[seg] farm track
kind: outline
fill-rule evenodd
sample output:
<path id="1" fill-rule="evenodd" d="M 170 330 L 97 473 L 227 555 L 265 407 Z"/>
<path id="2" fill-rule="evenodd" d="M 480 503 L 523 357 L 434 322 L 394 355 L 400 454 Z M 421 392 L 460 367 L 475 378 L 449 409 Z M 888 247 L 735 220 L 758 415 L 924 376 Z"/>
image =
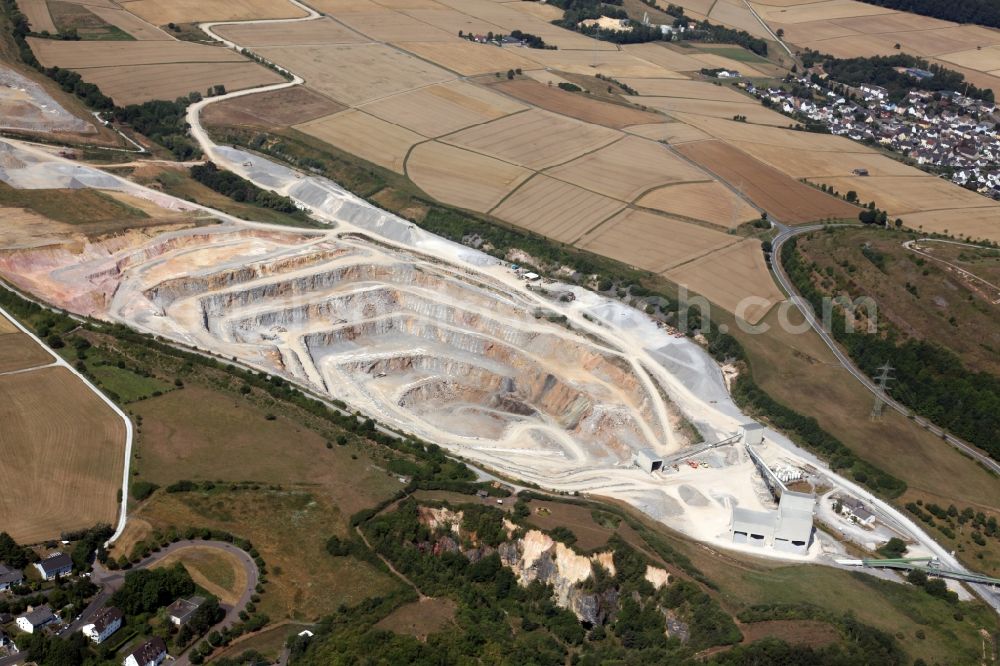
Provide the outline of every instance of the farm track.
<path id="1" fill-rule="evenodd" d="M 4 308 L 0 307 L 0 316 L 6 317 L 17 329 L 30 338 L 53 357 L 53 362 L 45 367 L 60 367 L 68 371 L 80 381 L 114 412 L 123 421 L 125 432 L 125 449 L 121 488 L 123 497 L 127 495 L 127 490 L 130 478 L 130 469 L 133 440 L 133 426 L 131 420 L 122 409 L 106 396 L 93 384 L 70 364 L 49 347 L 29 329 L 22 324 Z M 114 532 L 105 544 L 110 544 L 119 538 L 124 530 L 127 518 L 127 503 L 124 499 L 120 502 L 119 515 Z"/>

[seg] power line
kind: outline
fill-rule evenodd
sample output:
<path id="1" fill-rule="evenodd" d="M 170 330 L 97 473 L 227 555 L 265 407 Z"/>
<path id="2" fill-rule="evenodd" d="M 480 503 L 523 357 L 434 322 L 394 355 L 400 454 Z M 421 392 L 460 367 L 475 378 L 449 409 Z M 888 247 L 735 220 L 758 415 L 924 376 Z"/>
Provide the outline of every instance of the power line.
<path id="1" fill-rule="evenodd" d="M 877 383 L 877 390 L 875 393 L 875 401 L 870 415 L 872 420 L 876 420 L 880 418 L 885 404 L 886 389 L 889 381 L 893 378 L 889 375 L 894 369 L 887 363 L 878 368 L 879 374 L 874 378 Z"/>

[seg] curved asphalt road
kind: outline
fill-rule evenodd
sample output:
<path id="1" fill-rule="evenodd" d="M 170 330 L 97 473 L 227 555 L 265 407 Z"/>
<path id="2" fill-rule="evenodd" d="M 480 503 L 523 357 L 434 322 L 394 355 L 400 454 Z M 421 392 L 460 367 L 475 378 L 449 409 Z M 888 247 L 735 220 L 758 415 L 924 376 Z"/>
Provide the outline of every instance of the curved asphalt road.
<path id="1" fill-rule="evenodd" d="M 239 621 L 239 614 L 249 603 L 259 581 L 259 569 L 251 557 L 243 550 L 228 542 L 207 540 L 182 540 L 171 544 L 141 561 L 132 569 L 144 569 L 149 568 L 173 553 L 194 547 L 220 550 L 233 555 L 242 566 L 246 574 L 247 584 L 236 604 L 232 606 L 221 605 L 226 612 L 224 619 L 212 628 L 220 631 L 232 626 Z M 121 570 L 111 571 L 96 563 L 90 579 L 102 589 L 77 619 L 72 622 L 64 632 L 71 633 L 79 630 L 90 621 L 94 614 L 106 604 L 108 599 L 122 586 L 126 572 Z M 174 666 L 186 666 L 190 663 L 186 653 L 174 660 Z M 0 666 L 8 666 L 8 662 L 0 660 Z"/>
<path id="2" fill-rule="evenodd" d="M 779 229 L 779 233 L 772 242 L 772 264 L 777 281 L 793 303 L 803 314 L 810 325 L 822 339 L 843 367 L 871 392 L 882 399 L 885 404 L 904 416 L 909 418 L 929 432 L 941 438 L 950 445 L 996 474 L 1000 474 L 1000 463 L 964 441 L 949 434 L 931 422 L 917 415 L 887 394 L 880 391 L 876 384 L 851 360 L 817 318 L 811 306 L 797 291 L 791 282 L 780 260 L 781 248 L 786 241 L 795 236 L 822 229 L 827 226 L 862 226 L 860 225 L 814 225 L 798 227 L 790 227 L 774 222 L 775 226 Z"/>

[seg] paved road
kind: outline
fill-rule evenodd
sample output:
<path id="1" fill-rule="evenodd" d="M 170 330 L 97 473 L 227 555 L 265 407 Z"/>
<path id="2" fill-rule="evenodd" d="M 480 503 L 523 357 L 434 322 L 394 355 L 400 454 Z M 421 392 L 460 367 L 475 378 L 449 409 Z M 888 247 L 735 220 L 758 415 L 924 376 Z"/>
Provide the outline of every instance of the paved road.
<path id="1" fill-rule="evenodd" d="M 228 542 L 207 540 L 182 540 L 171 544 L 141 561 L 132 569 L 148 569 L 169 555 L 192 547 L 209 548 L 226 552 L 234 556 L 244 569 L 247 581 L 246 586 L 236 604 L 231 606 L 221 605 L 226 612 L 225 618 L 212 629 L 221 631 L 239 622 L 239 614 L 249 603 L 259 581 L 259 569 L 251 557 L 244 551 Z M 61 633 L 65 636 L 77 631 L 90 622 L 96 612 L 105 606 L 109 598 L 123 585 L 126 572 L 121 570 L 112 571 L 95 562 L 91 580 L 102 589 L 81 614 Z M 23 660 L 26 656 L 22 654 L 16 657 L 0 660 L 0 666 L 9 666 Z M 174 662 L 174 666 L 185 666 L 190 663 L 186 654 L 177 658 Z"/>
<path id="2" fill-rule="evenodd" d="M 835 341 L 832 335 L 820 322 L 809 303 L 801 297 L 791 282 L 780 260 L 781 248 L 786 241 L 796 236 L 821 229 L 828 225 L 814 225 L 799 227 L 789 227 L 776 223 L 779 233 L 772 242 L 773 267 L 776 278 L 793 303 L 803 314 L 810 325 L 827 345 L 841 365 L 874 395 L 880 397 L 886 405 L 906 417 L 912 417 L 914 422 L 995 473 L 1000 474 L 1000 463 L 964 441 L 945 432 L 940 428 L 922 417 L 914 414 L 906 407 L 887 394 L 883 393 L 871 379 L 860 369 L 854 363 Z M 835 225 L 839 226 L 861 226 L 859 225 Z"/>

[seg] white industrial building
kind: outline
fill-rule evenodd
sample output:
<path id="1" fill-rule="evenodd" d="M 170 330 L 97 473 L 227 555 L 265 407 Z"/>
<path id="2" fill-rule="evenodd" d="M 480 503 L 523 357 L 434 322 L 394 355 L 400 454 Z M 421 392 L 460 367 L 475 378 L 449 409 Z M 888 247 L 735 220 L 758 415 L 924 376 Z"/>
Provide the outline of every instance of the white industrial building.
<path id="1" fill-rule="evenodd" d="M 642 470 L 651 473 L 660 470 L 663 466 L 663 459 L 652 448 L 644 448 L 635 452 L 633 458 L 633 463 Z"/>
<path id="2" fill-rule="evenodd" d="M 755 446 L 762 444 L 764 428 L 760 423 L 750 421 L 745 423 L 740 426 L 739 431 L 741 438 L 741 444 Z"/>
<path id="3" fill-rule="evenodd" d="M 783 552 L 803 555 L 807 553 L 812 541 L 813 527 L 813 512 L 816 501 L 813 495 L 788 491 L 784 491 L 781 496 L 777 510 L 758 511 L 737 507 L 732 508 L 731 534 L 733 543 L 750 545 L 755 547 L 768 548 Z"/>

